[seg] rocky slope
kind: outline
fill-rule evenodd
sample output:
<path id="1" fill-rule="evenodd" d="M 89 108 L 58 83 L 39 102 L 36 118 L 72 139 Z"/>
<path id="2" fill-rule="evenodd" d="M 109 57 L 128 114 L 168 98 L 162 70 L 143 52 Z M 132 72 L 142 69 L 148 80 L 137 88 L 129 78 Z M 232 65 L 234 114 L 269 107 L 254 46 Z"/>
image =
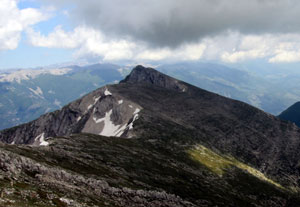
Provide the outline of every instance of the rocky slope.
<path id="1" fill-rule="evenodd" d="M 250 173 L 250 168 L 245 167 L 241 168 L 236 161 L 230 166 L 225 167 L 227 156 L 220 153 L 217 154 L 210 150 L 204 150 L 198 145 L 197 149 L 190 145 L 183 145 L 171 138 L 159 139 L 151 138 L 131 139 L 103 137 L 98 135 L 84 134 L 76 134 L 69 137 L 60 137 L 50 140 L 50 145 L 41 147 L 18 145 L 0 145 L 0 184 L 2 188 L 2 195 L 0 199 L 0 206 L 97 206 L 151 206 L 155 207 L 160 206 L 183 206 L 187 207 L 202 206 L 298 206 L 300 201 L 296 194 Z"/>
<path id="2" fill-rule="evenodd" d="M 112 206 L 176 206 L 296 206 L 300 203 L 298 194 L 299 184 L 299 147 L 300 129 L 293 124 L 281 121 L 277 118 L 244 103 L 236 101 L 211 93 L 165 75 L 150 68 L 138 66 L 119 84 L 106 86 L 97 90 L 53 113 L 49 113 L 30 123 L 0 132 L 0 140 L 7 143 L 41 145 L 47 146 L 2 145 L 0 164 L 3 176 L 2 183 L 16 195 L 14 199 L 24 203 L 30 201 L 17 194 L 24 191 L 6 182 L 13 179 L 29 186 L 31 194 L 47 190 L 43 205 L 54 205 L 57 200 L 61 201 L 66 197 L 83 206 L 102 206 L 106 204 Z M 4 199 L 12 199 L 6 191 Z M 40 206 L 38 202 L 32 206 Z"/>
<path id="3" fill-rule="evenodd" d="M 145 126 L 154 125 L 150 123 L 168 122 L 183 126 L 193 135 L 195 142 L 203 143 L 210 148 L 216 149 L 221 152 L 227 154 L 237 157 L 258 168 L 263 172 L 282 180 L 282 182 L 294 187 L 298 187 L 299 168 L 298 160 L 299 154 L 300 129 L 295 125 L 281 121 L 277 118 L 269 114 L 241 102 L 232 100 L 200 89 L 179 81 L 179 85 L 184 84 L 187 88 L 179 92 L 176 90 L 169 90 L 151 83 L 145 84 L 144 82 L 124 83 L 113 86 L 112 91 L 115 89 L 124 96 L 142 106 L 145 110 L 142 111 L 141 117 L 148 121 L 146 125 L 135 132 L 144 137 L 150 134 L 155 134 L 154 130 Z M 170 131 L 161 124 L 157 124 L 157 137 L 162 136 L 158 133 Z"/>
<path id="4" fill-rule="evenodd" d="M 46 140 L 50 137 L 65 136 L 80 132 L 97 134 L 105 136 L 113 136 L 118 137 L 122 136 L 126 137 L 130 137 L 130 130 L 134 121 L 138 118 L 138 114 L 142 108 L 141 106 L 123 97 L 117 93 L 113 95 L 110 91 L 110 86 L 105 86 L 64 107 L 60 110 L 43 115 L 38 119 L 23 125 L 9 129 L 3 130 L 0 134 L 0 140 L 8 143 L 19 144 L 48 145 Z"/>

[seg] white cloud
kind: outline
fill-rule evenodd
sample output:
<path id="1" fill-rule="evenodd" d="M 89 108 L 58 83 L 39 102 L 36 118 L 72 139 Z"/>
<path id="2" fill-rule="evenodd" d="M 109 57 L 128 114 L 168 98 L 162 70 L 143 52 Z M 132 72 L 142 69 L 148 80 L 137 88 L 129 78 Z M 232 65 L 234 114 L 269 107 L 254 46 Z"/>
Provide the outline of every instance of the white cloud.
<path id="1" fill-rule="evenodd" d="M 184 0 L 177 1 L 167 0 L 163 3 L 157 0 L 153 2 L 134 0 L 118 0 L 118 4 L 101 0 L 97 1 L 89 0 L 85 1 L 73 0 L 51 0 L 46 2 L 55 3 L 65 17 L 75 23 L 75 29 L 68 31 L 58 25 L 53 31 L 46 35 L 39 31 L 34 30 L 32 26 L 50 17 L 50 13 L 53 13 L 53 9 L 36 8 L 18 9 L 18 2 L 24 0 L 0 0 L 0 50 L 12 50 L 18 47 L 22 32 L 26 31 L 29 42 L 35 47 L 60 48 L 74 50 L 74 59 L 85 58 L 100 58 L 107 61 L 122 60 L 129 60 L 144 61 L 151 60 L 155 61 L 168 60 L 219 60 L 231 63 L 262 58 L 274 63 L 279 62 L 300 62 L 300 38 L 298 21 L 293 20 L 291 26 L 285 23 L 296 14 L 290 14 L 291 8 L 300 9 L 300 2 L 295 5 L 286 4 L 284 0 L 278 0 L 276 4 L 256 0 L 252 3 L 247 1 L 242 3 L 238 0 L 230 0 L 231 3 L 238 3 L 238 8 L 230 8 L 228 3 L 224 4 L 221 0 L 216 1 L 220 8 L 216 9 L 215 4 L 205 0 L 193 0 L 187 4 Z M 267 19 L 257 17 L 251 13 L 242 12 L 250 8 L 254 12 L 257 7 L 262 9 L 257 13 L 264 18 L 267 11 L 273 11 L 277 14 L 281 13 L 286 14 L 284 21 L 271 26 L 270 22 L 274 22 L 271 17 Z M 223 21 L 228 24 L 222 24 L 222 18 L 227 16 L 221 14 L 231 14 L 233 9 L 234 14 Z M 72 2 L 82 6 L 64 9 Z M 243 15 L 247 14 L 243 22 L 239 17 Z M 248 24 L 254 28 L 248 30 Z M 214 8 L 213 12 L 206 8 Z M 203 18 L 196 18 L 199 14 Z M 282 26 L 285 28 L 280 33 Z M 199 9 L 204 12 L 199 13 Z M 212 21 L 216 24 L 211 25 Z M 269 24 L 270 28 L 266 28 Z M 206 32 L 202 33 L 206 28 Z"/>
<path id="2" fill-rule="evenodd" d="M 231 32 L 227 32 L 229 33 L 213 38 L 209 38 L 204 41 L 208 48 L 204 53 L 204 58 L 209 59 L 216 59 L 221 60 L 225 62 L 229 62 L 233 63 L 242 61 L 262 58 L 266 59 L 270 62 L 300 62 L 300 35 L 296 34 L 276 34 L 254 35 L 244 35 L 237 33 Z"/>
<path id="3" fill-rule="evenodd" d="M 83 40 L 85 35 L 82 35 L 82 34 L 81 30 L 76 30 L 72 33 L 65 32 L 61 27 L 62 26 L 57 26 L 52 33 L 51 33 L 47 36 L 42 35 L 40 32 L 35 31 L 31 28 L 27 29 L 27 33 L 29 38 L 30 43 L 35 46 L 40 47 L 57 48 L 72 49 L 78 47 L 78 45 L 82 44 L 82 40 Z M 80 39 L 76 39 L 79 35 Z"/>
<path id="4" fill-rule="evenodd" d="M 291 51 L 277 50 L 276 52 L 277 54 L 273 57 L 269 59 L 269 62 L 273 63 L 282 62 L 299 62 L 300 60 L 300 50 L 296 51 Z"/>
<path id="5" fill-rule="evenodd" d="M 78 58 L 90 55 L 95 56 L 102 56 L 104 60 L 111 60 L 124 59 L 131 58 L 132 54 L 132 50 L 137 46 L 133 43 L 129 42 L 125 40 L 111 40 L 106 38 L 101 32 L 94 29 L 83 26 L 76 27 L 73 31 L 67 32 L 62 29 L 61 26 L 57 26 L 54 31 L 46 36 L 42 34 L 31 29 L 27 29 L 27 33 L 29 41 L 33 46 L 41 47 L 56 48 L 73 49 L 77 49 L 74 55 L 77 59 Z"/>
<path id="6" fill-rule="evenodd" d="M 112 39 L 105 36 L 98 30 L 84 26 L 77 27 L 72 31 L 67 32 L 62 29 L 61 26 L 55 28 L 53 32 L 47 35 L 44 35 L 31 29 L 26 30 L 29 42 L 34 46 L 41 47 L 72 49 L 76 49 L 74 53 L 75 58 L 79 58 L 87 56 L 98 56 L 108 61 L 124 59 L 145 60 L 162 60 L 167 59 L 190 60 L 197 60 L 201 57 L 206 46 L 202 44 L 184 45 L 176 49 L 165 48 L 163 49 L 156 49 L 148 48 L 146 44 L 142 42 L 135 42 L 124 39 Z"/>
<path id="7" fill-rule="evenodd" d="M 71 19 L 79 24 L 84 24 L 94 28 L 99 29 L 106 35 L 119 37 L 128 36 L 133 39 L 146 42 L 153 47 L 179 47 L 187 43 L 195 43 L 204 38 L 210 36 L 219 35 L 224 32 L 231 29 L 247 35 L 252 34 L 273 34 L 300 33 L 300 0 L 150 0 L 76 0 L 39 0 L 54 5 L 58 8 L 64 8 L 68 5 L 73 5 L 70 9 L 69 15 Z"/>
<path id="8" fill-rule="evenodd" d="M 47 19 L 50 16 L 46 13 L 33 8 L 19 9 L 17 6 L 17 0 L 0 0 L 0 50 L 12 50 L 17 48 L 19 42 L 21 37 L 21 32 L 30 26 Z"/>
<path id="9" fill-rule="evenodd" d="M 288 35 L 283 35 L 276 37 L 280 40 L 277 41 L 276 47 L 274 47 L 273 51 L 273 55 L 269 60 L 269 62 L 275 63 L 280 62 L 299 62 L 300 60 L 300 34 L 286 34 Z"/>
<path id="10" fill-rule="evenodd" d="M 265 58 L 272 62 L 291 62 L 300 61 L 300 35 L 294 34 L 284 34 L 246 35 L 236 32 L 229 31 L 213 37 L 207 37 L 197 43 L 184 44 L 176 48 L 155 48 L 149 47 L 145 42 L 136 42 L 125 39 L 114 39 L 105 35 L 100 31 L 86 26 L 78 26 L 72 31 L 64 31 L 61 26 L 57 26 L 51 34 L 44 35 L 31 29 L 27 29 L 28 39 L 32 45 L 40 47 L 56 48 L 75 49 L 74 58 L 80 58 L 92 56 L 101 58 L 106 61 L 121 60 L 132 60 L 143 61 L 152 60 L 156 61 L 165 60 L 197 60 L 201 59 L 210 60 L 219 60 L 232 63 L 242 61 L 260 58 Z"/>
<path id="11" fill-rule="evenodd" d="M 221 54 L 221 59 L 226 62 L 236 62 L 245 60 L 250 59 L 254 59 L 268 57 L 266 56 L 271 55 L 270 51 L 272 48 L 274 43 L 273 42 L 273 37 L 268 35 L 261 36 L 247 35 L 245 36 L 241 36 L 237 39 L 237 43 L 233 49 L 232 47 L 232 51 L 224 51 L 222 55 Z"/>

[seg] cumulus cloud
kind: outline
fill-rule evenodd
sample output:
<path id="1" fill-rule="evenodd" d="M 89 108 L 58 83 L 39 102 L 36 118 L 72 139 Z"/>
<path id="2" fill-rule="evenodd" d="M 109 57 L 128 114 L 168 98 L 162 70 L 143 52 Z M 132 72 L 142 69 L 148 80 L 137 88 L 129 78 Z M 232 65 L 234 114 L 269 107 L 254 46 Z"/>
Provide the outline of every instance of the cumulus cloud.
<path id="1" fill-rule="evenodd" d="M 300 61 L 300 34 L 276 34 L 278 35 L 270 34 L 265 35 L 241 35 L 235 38 L 237 44 L 231 44 L 232 46 L 226 49 L 224 48 L 223 52 L 220 53 L 220 59 L 226 62 L 235 62 L 252 59 L 262 58 L 266 58 L 269 62 L 273 63 L 280 62 L 296 62 Z M 230 39 L 230 35 L 226 37 Z"/>
<path id="2" fill-rule="evenodd" d="M 132 54 L 131 54 L 135 47 L 135 43 L 128 42 L 124 40 L 115 40 L 107 39 L 100 31 L 84 26 L 78 26 L 72 31 L 67 32 L 62 29 L 60 25 L 54 29 L 54 31 L 47 35 L 43 35 L 39 32 L 35 31 L 32 29 L 27 29 L 27 34 L 29 42 L 34 46 L 40 47 L 57 48 L 72 49 L 76 49 L 74 56 L 78 58 L 89 55 L 96 56 L 101 56 L 105 60 L 115 60 L 131 58 Z"/>
<path id="3" fill-rule="evenodd" d="M 60 25 L 54 29 L 54 31 L 48 35 L 44 35 L 39 32 L 32 29 L 27 30 L 28 41 L 34 46 L 41 47 L 54 48 L 75 49 L 74 57 L 81 58 L 87 56 L 97 56 L 107 61 L 116 60 L 163 60 L 167 59 L 188 60 L 195 60 L 200 59 L 206 46 L 202 44 L 184 45 L 176 49 L 164 48 L 154 49 L 149 47 L 142 42 L 137 42 L 121 39 L 115 39 L 105 36 L 101 31 L 93 29 L 94 28 L 83 26 L 78 26 L 72 31 L 67 32 L 62 29 Z"/>
<path id="4" fill-rule="evenodd" d="M 49 35 L 44 35 L 39 32 L 32 29 L 27 30 L 28 39 L 32 46 L 54 48 L 75 49 L 74 58 L 95 57 L 99 57 L 106 61 L 119 60 L 135 60 L 139 61 L 148 60 L 156 61 L 165 60 L 174 60 L 178 61 L 185 60 L 220 60 L 232 63 L 251 59 L 264 58 L 268 59 L 271 63 L 278 62 L 293 62 L 300 61 L 300 35 L 296 34 L 287 34 L 275 35 L 271 34 L 261 35 L 246 35 L 236 32 L 228 32 L 212 37 L 208 37 L 194 43 L 185 43 L 176 48 L 163 47 L 161 48 L 153 48 L 142 42 L 132 41 L 125 39 L 115 39 L 106 35 L 99 30 L 85 26 L 78 26 L 72 31 L 66 31 L 58 25 Z"/>
<path id="5" fill-rule="evenodd" d="M 43 0 L 56 5 L 58 7 L 67 4 L 76 5 L 70 15 L 76 21 L 94 28 L 99 29 L 104 33 L 111 36 L 141 40 L 153 47 L 169 47 L 174 48 L 186 43 L 197 42 L 204 38 L 218 35 L 229 30 L 238 32 L 243 34 L 292 33 L 300 31 L 300 2 L 296 0 L 225 0 L 162 0 L 102 0 Z"/>
<path id="6" fill-rule="evenodd" d="M 18 9 L 16 0 L 0 0 L 0 50 L 12 50 L 17 48 L 19 42 L 21 37 L 21 32 L 30 26 L 35 24 L 48 18 L 50 16 L 45 13 L 33 8 L 22 9 Z"/>
<path id="7" fill-rule="evenodd" d="M 300 0 L 225 0 L 150 0 L 84 0 L 42 0 L 64 10 L 75 25 L 75 29 L 67 32 L 60 26 L 56 27 L 54 31 L 49 34 L 45 35 L 31 29 L 27 29 L 28 39 L 32 45 L 41 47 L 75 49 L 74 55 L 77 59 L 86 56 L 99 57 L 105 60 L 123 60 L 127 59 L 136 60 L 219 60 L 232 63 L 252 59 L 264 58 L 273 63 L 278 62 L 293 62 L 300 61 L 300 16 Z"/>

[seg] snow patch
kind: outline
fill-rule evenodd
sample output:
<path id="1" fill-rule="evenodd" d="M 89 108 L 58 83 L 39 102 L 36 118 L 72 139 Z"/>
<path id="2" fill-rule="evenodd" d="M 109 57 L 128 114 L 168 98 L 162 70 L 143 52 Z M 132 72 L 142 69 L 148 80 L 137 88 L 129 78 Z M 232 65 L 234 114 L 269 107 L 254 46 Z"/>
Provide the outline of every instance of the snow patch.
<path id="1" fill-rule="evenodd" d="M 104 123 L 108 121 L 106 120 L 110 121 L 110 117 L 112 113 L 112 109 L 108 112 L 106 112 L 105 116 L 102 118 L 96 119 L 98 118 L 93 117 L 93 120 L 96 122 L 94 123 L 98 123 L 97 124 L 102 122 L 103 120 L 104 122 Z"/>
<path id="2" fill-rule="evenodd" d="M 127 129 L 131 130 L 132 128 L 133 130 L 133 124 L 139 117 L 138 113 L 142 110 L 138 108 L 136 108 L 133 114 L 134 115 L 132 121 L 128 124 Z"/>
<path id="3" fill-rule="evenodd" d="M 108 112 L 106 112 L 105 116 L 102 118 L 98 119 L 94 117 L 93 116 L 93 121 L 94 119 L 95 123 L 99 123 L 104 122 L 104 126 L 102 132 L 98 134 L 104 136 L 116 136 L 120 134 L 120 128 L 122 128 L 121 125 L 114 125 L 114 124 L 111 120 L 112 109 Z"/>
<path id="4" fill-rule="evenodd" d="M 53 104 L 61 108 L 61 102 L 56 99 L 55 100 Z"/>
<path id="5" fill-rule="evenodd" d="M 136 109 L 133 114 L 134 114 L 134 115 L 139 113 L 141 111 L 139 110 L 141 109 L 137 108 Z"/>
<path id="6" fill-rule="evenodd" d="M 82 117 L 80 115 L 77 119 L 77 123 L 78 122 L 80 121 Z"/>
<path id="7" fill-rule="evenodd" d="M 34 90 L 35 89 L 29 88 L 30 92 L 31 91 L 37 96 L 41 98 L 45 98 L 43 96 L 43 92 L 40 87 L 36 87 L 38 88 Z"/>
<path id="8" fill-rule="evenodd" d="M 133 124 L 138 118 L 138 114 L 134 114 L 134 116 L 132 122 L 130 124 L 129 123 L 127 127 L 129 130 L 133 129 Z"/>
<path id="9" fill-rule="evenodd" d="M 35 141 L 39 142 L 39 146 L 48 146 L 49 144 L 49 142 L 45 141 L 45 135 L 44 137 L 45 133 L 43 133 L 39 135 L 35 138 Z"/>
<path id="10" fill-rule="evenodd" d="M 56 93 L 52 90 L 49 90 L 48 93 L 50 94 L 54 94 Z"/>
<path id="11" fill-rule="evenodd" d="M 133 108 L 133 106 L 131 105 L 127 105 L 131 108 Z"/>
<path id="12" fill-rule="evenodd" d="M 9 144 L 13 145 L 15 144 L 15 141 L 14 141 Z"/>
<path id="13" fill-rule="evenodd" d="M 66 198 L 61 198 L 59 199 L 62 203 L 63 202 L 68 205 L 72 205 L 70 204 L 73 203 L 73 200 Z"/>
<path id="14" fill-rule="evenodd" d="M 119 100 L 118 103 L 119 105 L 123 103 L 123 100 Z"/>
<path id="15" fill-rule="evenodd" d="M 0 78 L 0 82 L 14 82 L 14 81 L 20 84 L 22 80 L 28 80 L 33 79 L 39 76 L 39 75 L 46 74 L 54 75 L 58 76 L 66 74 L 73 69 L 65 68 L 64 68 L 62 69 L 49 69 L 31 70 L 22 70 L 14 71 L 10 73 L 5 74 L 1 74 Z"/>
<path id="16" fill-rule="evenodd" d="M 101 133 L 99 133 L 99 135 L 106 136 L 112 136 L 119 137 L 123 134 L 125 130 L 129 130 L 133 129 L 133 125 L 134 123 L 139 117 L 138 113 L 142 110 L 138 108 L 136 108 L 132 115 L 134 116 L 131 119 L 130 123 L 118 125 L 116 125 L 112 122 L 111 118 L 112 112 L 112 108 L 110 111 L 106 112 L 104 117 L 100 118 L 93 117 L 94 122 L 97 124 L 102 123 L 104 124 L 103 129 Z"/>
<path id="17" fill-rule="evenodd" d="M 104 93 L 105 96 L 112 95 L 112 93 L 106 88 L 105 92 Z"/>
<path id="18" fill-rule="evenodd" d="M 45 111 L 45 113 L 47 113 L 51 111 L 51 108 L 48 107 Z"/>
<path id="19" fill-rule="evenodd" d="M 90 104 L 87 109 L 88 110 L 89 110 L 95 105 L 91 104 Z"/>
<path id="20" fill-rule="evenodd" d="M 71 71 L 73 69 L 67 68 L 64 68 L 60 69 L 56 69 L 44 70 L 44 73 L 47 73 L 48 71 L 48 74 L 59 76 L 64 75 Z"/>
<path id="21" fill-rule="evenodd" d="M 123 134 L 127 127 L 127 126 L 125 123 L 123 126 L 119 125 L 119 129 L 115 132 L 115 137 L 119 137 Z"/>
<path id="22" fill-rule="evenodd" d="M 95 98 L 94 96 L 94 104 L 96 104 L 101 97 L 100 95 L 99 97 Z"/>
<path id="23" fill-rule="evenodd" d="M 123 74 L 124 70 L 124 68 L 120 68 L 116 70 L 121 74 Z"/>

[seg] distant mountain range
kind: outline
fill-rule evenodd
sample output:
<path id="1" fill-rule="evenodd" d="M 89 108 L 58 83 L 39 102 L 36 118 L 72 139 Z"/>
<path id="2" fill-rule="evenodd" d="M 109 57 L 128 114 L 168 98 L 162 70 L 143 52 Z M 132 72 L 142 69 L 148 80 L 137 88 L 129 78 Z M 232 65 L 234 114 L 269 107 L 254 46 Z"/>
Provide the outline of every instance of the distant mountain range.
<path id="1" fill-rule="evenodd" d="M 125 76 L 128 72 L 125 67 L 122 68 L 116 65 L 108 64 L 98 64 L 84 67 L 70 66 L 65 68 L 53 69 L 19 70 L 0 74 L 0 129 L 6 128 L 30 121 L 38 117 L 42 114 L 59 109 L 64 105 L 94 90 L 99 87 L 109 83 L 113 83 L 117 82 Z"/>
<path id="2" fill-rule="evenodd" d="M 283 120 L 290 121 L 294 123 L 299 127 L 300 127 L 300 102 L 297 102 L 291 106 L 281 113 L 278 117 Z"/>
<path id="3" fill-rule="evenodd" d="M 0 129 L 6 128 L 30 121 L 45 113 L 56 110 L 70 102 L 79 98 L 103 85 L 117 82 L 124 78 L 131 70 L 131 66 L 122 66 L 111 64 L 96 64 L 88 66 L 68 66 L 61 68 L 53 68 L 29 70 L 17 70 L 0 73 Z M 260 73 L 256 70 L 250 71 L 236 69 L 216 64 L 196 62 L 185 62 L 181 63 L 157 65 L 157 70 L 202 88 L 219 94 L 228 97 L 248 103 L 272 114 L 277 115 L 291 105 L 300 100 L 300 86 L 299 88 L 300 75 L 292 73 L 284 76 L 276 70 L 273 74 L 269 72 Z"/>
<path id="4" fill-rule="evenodd" d="M 10 202 L 12 206 L 109 206 L 191 207 L 218 206 L 297 207 L 300 202 L 299 191 L 300 167 L 299 163 L 300 131 L 293 123 L 283 121 L 248 104 L 212 93 L 161 73 L 154 69 L 137 66 L 118 84 L 112 84 L 101 87 L 56 111 L 48 113 L 33 121 L 16 127 L 0 131 L 0 140 L 7 144 L 0 144 L 0 182 L 2 189 L 0 204 Z"/>
<path id="5" fill-rule="evenodd" d="M 270 68 L 261 72 L 258 70 L 250 69 L 246 70 L 242 69 L 229 67 L 217 64 L 193 62 L 181 63 L 157 66 L 157 69 L 162 72 L 212 92 L 234 99 L 248 103 L 265 111 L 274 115 L 277 115 L 294 103 L 300 100 L 300 87 L 298 83 L 300 82 L 300 74 L 293 71 L 286 70 L 282 71 Z M 285 77 L 282 73 L 286 73 Z"/>

